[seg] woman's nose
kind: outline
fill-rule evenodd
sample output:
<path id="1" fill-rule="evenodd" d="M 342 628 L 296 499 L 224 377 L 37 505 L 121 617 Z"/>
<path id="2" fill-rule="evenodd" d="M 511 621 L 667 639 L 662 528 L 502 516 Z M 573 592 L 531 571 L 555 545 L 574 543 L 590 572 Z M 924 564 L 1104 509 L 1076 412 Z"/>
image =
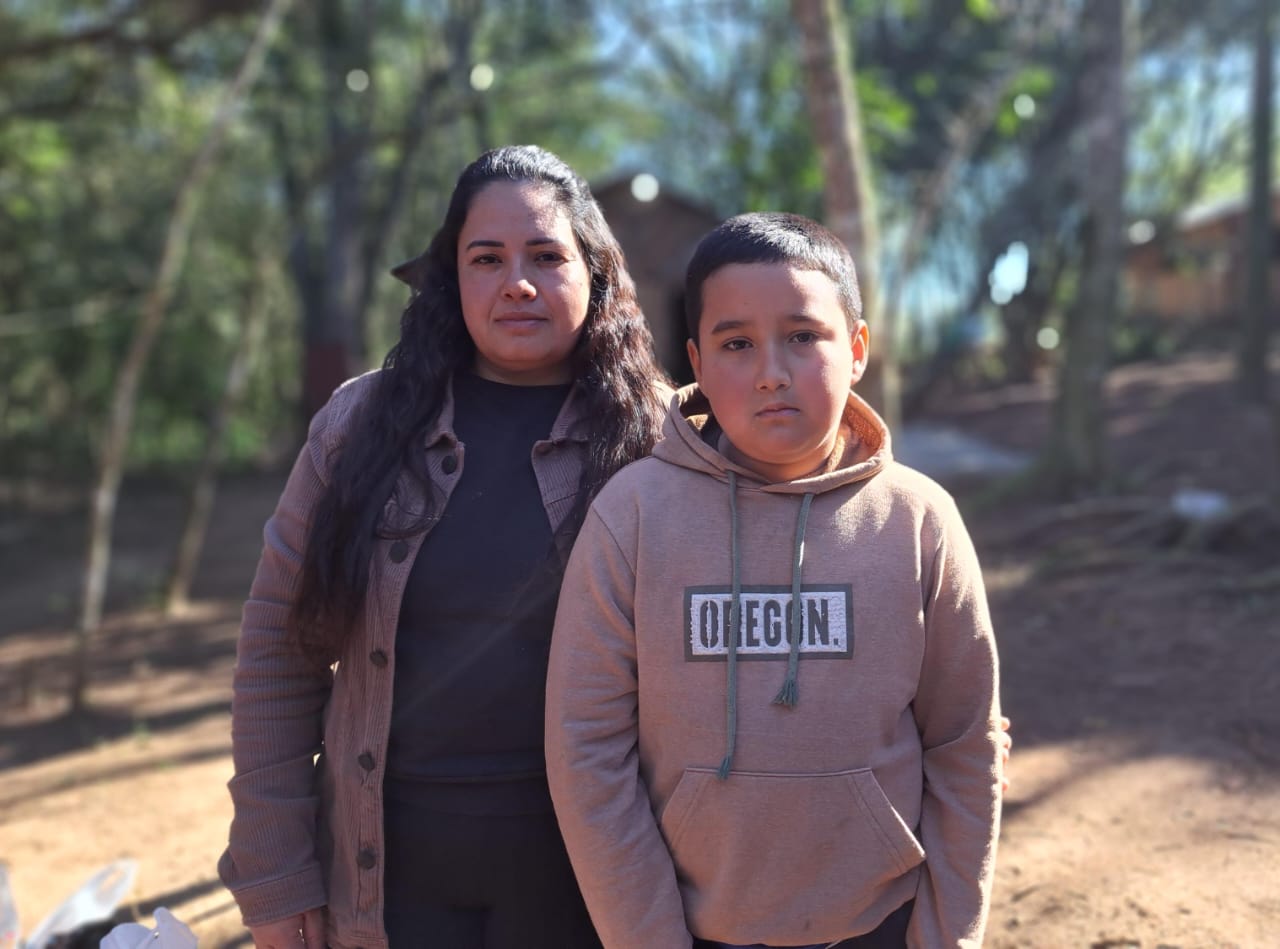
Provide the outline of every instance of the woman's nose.
<path id="1" fill-rule="evenodd" d="M 506 298 L 511 300 L 532 299 L 537 295 L 535 286 L 519 268 L 513 268 L 508 274 L 503 287 L 503 293 Z"/>

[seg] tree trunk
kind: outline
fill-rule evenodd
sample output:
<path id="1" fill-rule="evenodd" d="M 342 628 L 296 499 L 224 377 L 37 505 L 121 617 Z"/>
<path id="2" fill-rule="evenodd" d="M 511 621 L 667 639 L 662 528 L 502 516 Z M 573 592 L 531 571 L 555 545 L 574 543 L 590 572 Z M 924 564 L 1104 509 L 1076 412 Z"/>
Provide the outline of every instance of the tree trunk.
<path id="1" fill-rule="evenodd" d="M 188 501 L 187 512 L 175 559 L 166 589 L 165 615 L 174 616 L 186 607 L 205 537 L 216 493 L 217 472 L 225 454 L 225 432 L 246 386 L 252 355 L 260 338 L 267 311 L 267 276 L 269 258 L 262 253 L 247 296 L 245 313 L 229 366 L 223 392 L 206 436 L 205 449 L 194 478 Z"/>
<path id="2" fill-rule="evenodd" d="M 905 238 L 896 253 L 897 263 L 885 284 L 883 311 L 894 326 L 902 326 L 904 322 L 904 292 L 910 278 L 924 252 L 928 236 L 933 229 L 944 201 L 950 193 L 960 168 L 972 155 L 982 136 L 989 131 L 1012 84 L 1024 67 L 1031 46 L 1038 34 L 1033 24 L 1026 22 L 1016 32 L 1016 45 L 1002 69 L 977 88 L 960 113 L 949 125 L 947 131 L 948 146 L 913 198 L 913 209 Z M 938 367 L 950 362 L 953 355 L 939 353 Z M 912 397 L 922 393 L 912 392 L 906 397 L 898 395 L 900 401 L 913 402 Z M 902 377 L 900 366 L 896 377 Z"/>
<path id="3" fill-rule="evenodd" d="M 857 267 L 865 317 L 871 326 L 875 358 L 867 377 L 869 397 L 886 418 L 891 430 L 896 430 L 900 415 L 900 386 L 895 329 L 890 313 L 877 308 L 879 237 L 876 203 L 857 96 L 853 81 L 853 64 L 846 25 L 835 0 L 791 0 L 792 12 L 800 27 L 808 109 L 824 172 L 824 204 L 828 227 L 848 246 Z"/>
<path id="4" fill-rule="evenodd" d="M 1268 397 L 1268 352 L 1273 318 L 1270 282 L 1274 242 L 1272 214 L 1272 154 L 1273 79 L 1272 6 L 1275 0 L 1256 0 L 1255 49 L 1251 111 L 1252 125 L 1251 181 L 1246 246 L 1247 280 L 1239 338 L 1238 379 L 1242 395 L 1252 403 L 1265 404 Z"/>
<path id="5" fill-rule="evenodd" d="M 354 96 L 344 87 L 349 69 L 367 67 L 372 56 L 374 12 L 371 0 L 361 0 L 353 14 L 342 0 L 324 0 L 316 6 L 323 57 L 333 86 L 326 102 L 328 147 L 337 160 L 324 183 L 323 246 L 313 248 L 307 241 L 305 205 L 313 199 L 288 165 L 289 144 L 277 127 L 286 193 L 296 230 L 291 245 L 289 266 L 303 306 L 303 414 L 309 420 L 344 380 L 367 367 L 367 314 L 375 283 L 395 261 L 385 259 L 387 247 L 404 214 L 405 192 L 429 130 L 446 120 L 438 98 L 449 82 L 467 74 L 476 11 L 469 5 L 451 6 L 443 30 L 447 52 L 444 62 L 426 63 L 416 97 L 403 117 L 395 167 L 383 178 L 377 174 L 373 155 L 372 106 L 375 86 Z"/>
<path id="6" fill-rule="evenodd" d="M 231 85 L 225 92 L 198 154 L 176 196 L 154 282 L 143 303 L 142 312 L 115 386 L 100 456 L 97 483 L 92 495 L 82 605 L 74 647 L 70 696 L 73 712 L 83 710 L 89 677 L 89 648 L 93 635 L 100 626 L 107 584 L 113 521 L 142 373 L 168 309 L 183 266 L 201 190 L 213 168 L 214 162 L 239 103 L 259 74 L 265 54 L 292 0 L 272 0 Z"/>
<path id="7" fill-rule="evenodd" d="M 392 239 L 399 230 L 409 202 L 406 198 L 412 174 L 419 171 L 419 156 L 429 130 L 444 126 L 458 114 L 461 101 L 479 102 L 485 95 L 470 89 L 469 75 L 476 14 L 465 5 L 452 7 L 444 32 L 446 56 L 439 64 L 426 63 L 416 96 L 402 120 L 397 159 L 382 191 L 379 212 L 368 216 L 371 223 L 364 243 L 362 288 L 359 305 L 362 311 L 367 309 L 373 297 L 375 281 L 388 273 L 389 265 L 400 261 L 389 261 L 386 256 Z M 443 94 L 451 87 L 467 87 L 464 96 L 445 99 Z M 478 136 L 484 148 L 485 136 L 481 128 Z M 451 179 L 441 187 L 452 188 Z M 477 113 L 476 122 L 479 129 L 481 121 Z M 419 243 L 425 247 L 426 236 Z"/>
<path id="8" fill-rule="evenodd" d="M 1085 208 L 1079 293 L 1065 324 L 1064 347 L 1050 441 L 1045 462 L 1051 485 L 1061 494 L 1071 495 L 1096 491 L 1106 483 L 1105 381 L 1110 355 L 1110 337 L 1118 305 L 1119 270 L 1123 256 L 1124 215 L 1123 208 L 1126 156 L 1125 49 L 1126 21 L 1124 0 L 1087 0 L 1081 16 L 1085 52 L 1081 85 L 1082 100 L 1091 105 L 1082 122 L 1078 184 Z"/>
<path id="9" fill-rule="evenodd" d="M 306 279 L 321 278 L 322 292 L 304 298 L 303 400 L 307 419 L 323 405 L 338 385 L 365 367 L 364 311 L 362 305 L 364 222 L 368 210 L 372 108 L 377 89 L 373 86 L 354 94 L 346 87 L 349 72 L 371 68 L 373 13 L 369 0 L 363 0 L 351 11 L 342 0 L 322 0 L 313 7 L 318 18 L 320 46 L 329 92 L 326 101 L 327 147 L 336 160 L 326 185 L 323 245 L 317 257 L 320 266 L 308 266 Z"/>

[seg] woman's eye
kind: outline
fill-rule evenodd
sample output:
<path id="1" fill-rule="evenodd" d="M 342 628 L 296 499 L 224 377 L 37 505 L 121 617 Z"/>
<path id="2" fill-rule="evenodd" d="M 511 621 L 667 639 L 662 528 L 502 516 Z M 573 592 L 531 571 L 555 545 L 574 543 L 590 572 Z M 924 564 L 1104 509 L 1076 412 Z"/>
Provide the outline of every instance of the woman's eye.
<path id="1" fill-rule="evenodd" d="M 558 252 L 551 251 L 547 251 L 538 254 L 536 258 L 537 262 L 550 263 L 559 263 L 564 261 L 564 256 Z"/>
<path id="2" fill-rule="evenodd" d="M 482 254 L 477 256 L 472 259 L 472 263 L 481 265 L 495 263 L 499 260 L 495 254 Z"/>

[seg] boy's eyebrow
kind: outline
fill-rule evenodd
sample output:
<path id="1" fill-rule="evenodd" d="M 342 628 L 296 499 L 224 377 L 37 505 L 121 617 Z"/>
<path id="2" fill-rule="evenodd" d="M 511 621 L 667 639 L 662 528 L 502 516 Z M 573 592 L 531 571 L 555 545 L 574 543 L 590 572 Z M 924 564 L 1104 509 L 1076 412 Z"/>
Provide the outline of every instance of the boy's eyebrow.
<path id="1" fill-rule="evenodd" d="M 739 329 L 746 325 L 748 321 L 737 319 L 725 319 L 717 322 L 709 328 L 711 334 Z"/>
<path id="2" fill-rule="evenodd" d="M 486 239 L 476 239 L 468 243 L 465 250 L 469 250 L 476 247 L 487 247 L 502 248 L 506 246 L 504 242 L 496 240 Z M 547 244 L 559 244 L 560 242 L 557 238 L 546 236 L 537 236 L 524 242 L 526 246 L 535 246 Z"/>
<path id="3" fill-rule="evenodd" d="M 753 321 L 745 319 L 728 318 L 715 322 L 708 331 L 712 334 L 738 330 L 751 325 Z M 794 313 L 785 317 L 786 322 L 793 324 L 810 325 L 819 325 L 822 321 L 806 313 Z"/>

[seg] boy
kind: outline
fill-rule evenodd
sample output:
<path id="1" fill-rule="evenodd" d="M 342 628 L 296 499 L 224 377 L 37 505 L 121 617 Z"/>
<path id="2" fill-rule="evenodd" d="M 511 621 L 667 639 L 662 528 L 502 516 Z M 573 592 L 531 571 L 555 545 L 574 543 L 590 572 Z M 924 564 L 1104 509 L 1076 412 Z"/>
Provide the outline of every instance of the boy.
<path id="1" fill-rule="evenodd" d="M 997 661 L 981 576 L 970 541 L 952 499 L 929 479 L 891 461 L 889 434 L 880 418 L 851 390 L 867 366 L 868 336 L 849 253 L 825 227 L 795 215 L 753 214 L 730 219 L 704 238 L 690 263 L 686 285 L 689 354 L 697 383 L 677 392 L 655 454 L 621 471 L 597 496 L 568 563 L 553 639 L 547 694 L 548 775 L 561 828 L 591 915 L 606 949 L 771 946 L 788 947 L 979 946 L 986 920 L 1001 807 Z"/>

